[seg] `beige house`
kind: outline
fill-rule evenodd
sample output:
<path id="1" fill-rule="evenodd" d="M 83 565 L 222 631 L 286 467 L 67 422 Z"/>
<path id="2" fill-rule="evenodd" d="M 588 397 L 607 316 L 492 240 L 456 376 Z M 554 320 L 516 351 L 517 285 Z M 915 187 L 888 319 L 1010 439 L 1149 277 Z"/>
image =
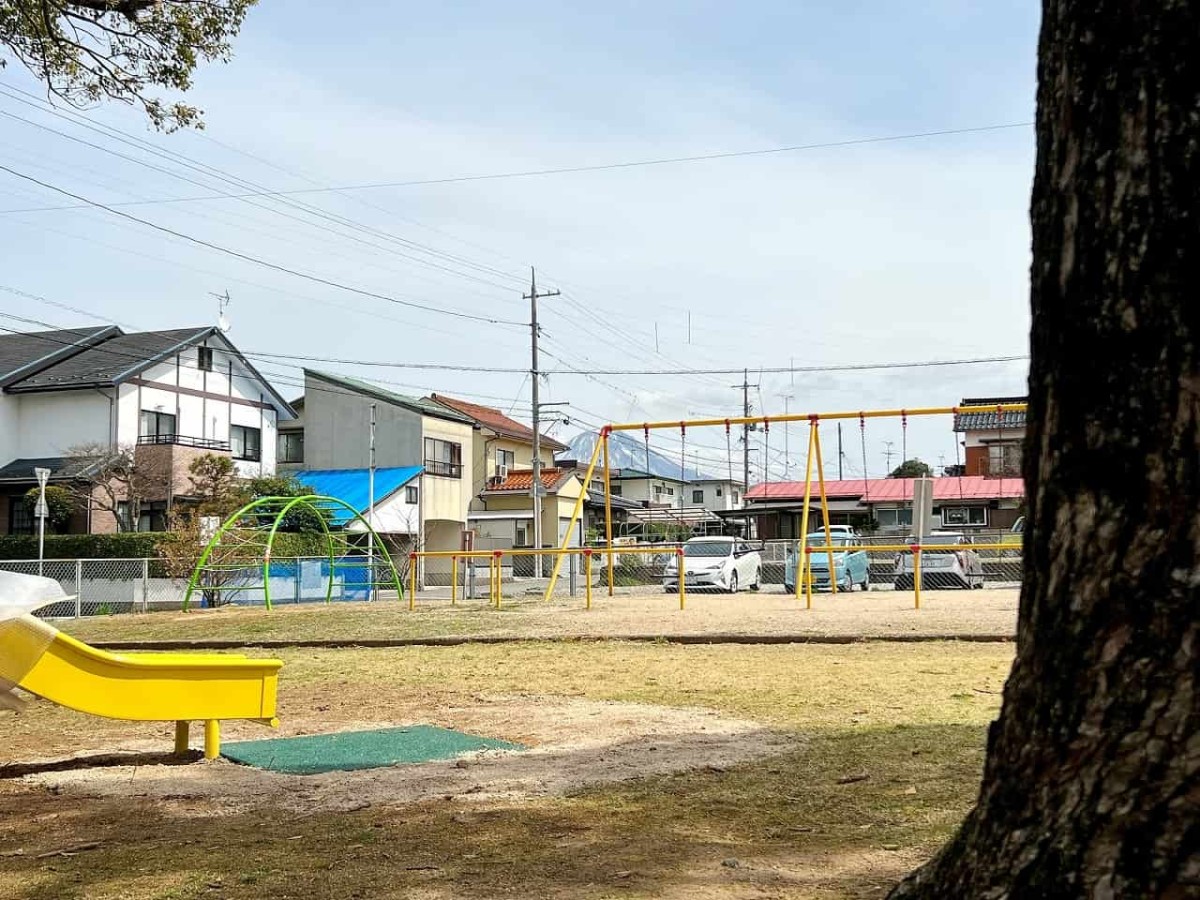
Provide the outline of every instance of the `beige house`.
<path id="1" fill-rule="evenodd" d="M 471 519 L 477 535 L 476 546 L 481 549 L 529 548 L 533 544 L 533 517 L 531 497 L 533 482 L 532 471 L 526 469 L 509 473 L 503 481 L 495 480 L 479 495 L 483 508 L 472 513 Z M 546 492 L 542 504 L 542 532 L 546 546 L 560 546 L 567 535 L 572 513 L 583 488 L 581 478 L 574 470 L 553 468 L 541 470 L 541 480 Z M 581 545 L 581 523 L 577 523 L 570 533 L 569 546 Z"/>

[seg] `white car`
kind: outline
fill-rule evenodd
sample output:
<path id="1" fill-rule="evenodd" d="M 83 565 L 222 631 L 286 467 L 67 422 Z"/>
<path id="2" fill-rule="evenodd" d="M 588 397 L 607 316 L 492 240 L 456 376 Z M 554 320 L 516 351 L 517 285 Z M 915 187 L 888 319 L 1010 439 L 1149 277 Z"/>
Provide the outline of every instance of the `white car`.
<path id="1" fill-rule="evenodd" d="M 762 560 L 760 552 L 747 541 L 731 537 L 699 537 L 688 540 L 683 546 L 683 558 L 685 587 L 689 589 L 715 589 L 735 593 L 744 586 L 757 591 L 761 581 Z M 663 589 L 668 592 L 678 592 L 678 565 L 680 557 L 676 555 L 667 561 L 662 575 Z"/>
<path id="2" fill-rule="evenodd" d="M 946 545 L 944 550 L 924 549 L 921 554 L 921 580 L 923 589 L 958 587 L 966 589 L 982 589 L 985 584 L 985 575 L 979 554 L 971 548 L 954 549 L 960 545 L 969 544 L 970 540 L 967 536 L 956 532 L 934 531 L 920 541 L 924 547 Z M 897 555 L 895 560 L 894 585 L 897 590 L 912 590 L 915 582 L 915 563 L 913 553 L 907 551 Z M 910 536 L 909 543 L 914 543 L 916 539 Z"/>

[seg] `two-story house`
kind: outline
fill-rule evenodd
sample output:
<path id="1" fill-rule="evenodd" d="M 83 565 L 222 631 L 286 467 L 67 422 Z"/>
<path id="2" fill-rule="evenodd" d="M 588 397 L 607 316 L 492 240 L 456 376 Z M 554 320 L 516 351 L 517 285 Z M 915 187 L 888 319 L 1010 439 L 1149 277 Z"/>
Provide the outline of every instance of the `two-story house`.
<path id="1" fill-rule="evenodd" d="M 476 531 L 478 545 L 496 549 L 533 546 L 533 507 L 531 466 L 533 454 L 533 429 L 509 417 L 498 409 L 435 393 L 429 399 L 470 419 L 474 426 L 472 456 L 474 479 L 469 516 L 471 528 Z M 561 540 L 558 506 L 565 502 L 573 503 L 579 492 L 571 493 L 570 479 L 560 479 L 554 469 L 554 454 L 568 448 L 562 443 L 542 433 L 539 440 L 539 453 L 547 495 L 543 504 L 543 533 L 545 545 L 557 546 Z"/>
<path id="2" fill-rule="evenodd" d="M 476 483 L 474 459 L 474 424 L 470 418 L 432 400 L 410 397 L 365 381 L 333 373 L 305 370 L 305 392 L 302 401 L 297 401 L 298 417 L 281 428 L 278 440 L 278 458 L 281 471 L 321 470 L 365 470 L 370 464 L 371 412 L 375 412 L 375 464 L 377 468 L 420 467 L 419 483 L 405 482 L 405 502 L 418 504 L 420 528 L 417 545 L 430 552 L 459 549 Z M 427 579 L 449 566 L 431 560 L 421 575 Z"/>
<path id="3" fill-rule="evenodd" d="M 295 415 L 290 406 L 215 326 L 127 334 L 116 325 L 0 336 L 0 526 L 0 532 L 31 533 L 35 525 L 22 495 L 35 484 L 34 468 L 49 468 L 51 481 L 86 483 L 97 474 L 84 449 L 132 448 L 138 468 L 158 473 L 137 522 L 129 521 L 128 508 L 101 509 L 98 493 L 77 511 L 71 531 L 160 530 L 173 503 L 186 499 L 191 487 L 188 466 L 197 456 L 208 453 L 231 456 L 243 477 L 274 473 L 274 455 L 261 449 L 274 446 L 277 424 Z"/>
<path id="4" fill-rule="evenodd" d="M 987 410 L 985 407 L 1026 402 L 1027 397 L 964 398 L 959 406 L 984 407 L 980 411 L 960 412 L 955 416 L 953 430 L 961 435 L 964 452 L 964 464 L 962 474 L 1004 478 L 1021 477 L 1021 459 L 1026 430 L 1026 412 Z"/>

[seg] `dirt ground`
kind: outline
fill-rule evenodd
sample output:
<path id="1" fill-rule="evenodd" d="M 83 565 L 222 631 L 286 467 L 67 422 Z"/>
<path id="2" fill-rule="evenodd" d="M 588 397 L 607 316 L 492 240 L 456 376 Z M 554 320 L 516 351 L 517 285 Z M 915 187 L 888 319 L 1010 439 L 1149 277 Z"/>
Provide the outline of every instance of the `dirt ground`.
<path id="1" fill-rule="evenodd" d="M 742 646 L 526 642 L 508 645 L 281 651 L 280 734 L 304 734 L 422 722 L 523 743 L 524 752 L 488 752 L 458 761 L 312 776 L 277 776 L 224 762 L 169 764 L 170 725 L 100 721 L 36 700 L 19 714 L 0 712 L 0 897 L 16 900 L 196 900 L 418 898 L 712 898 L 875 898 L 933 851 L 968 809 L 978 782 L 986 724 L 995 714 L 1013 648 L 965 643 Z M 228 740 L 269 735 L 260 725 L 228 723 Z"/>
<path id="2" fill-rule="evenodd" d="M 507 598 L 499 611 L 475 599 L 452 606 L 448 599 L 419 594 L 414 612 L 398 602 L 280 605 L 271 610 L 240 607 L 66 620 L 56 623 L 65 631 L 88 641 L 189 639 L 284 640 L 354 640 L 485 635 L 531 637 L 623 637 L 635 635 L 702 635 L 711 634 L 880 637 L 905 635 L 1014 637 L 1019 593 L 1016 589 L 992 589 L 977 591 L 922 591 L 920 610 L 914 608 L 912 592 L 879 591 L 813 595 L 812 607 L 780 593 L 688 593 L 683 611 L 676 596 L 659 592 L 619 593 L 611 598 L 597 588 L 590 611 L 581 598 L 553 600 Z"/>

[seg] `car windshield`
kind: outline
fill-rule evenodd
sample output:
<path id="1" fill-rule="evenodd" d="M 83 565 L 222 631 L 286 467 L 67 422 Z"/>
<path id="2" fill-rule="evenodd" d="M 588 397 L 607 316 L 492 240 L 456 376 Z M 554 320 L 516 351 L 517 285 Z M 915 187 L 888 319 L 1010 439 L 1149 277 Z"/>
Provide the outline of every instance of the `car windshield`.
<path id="1" fill-rule="evenodd" d="M 733 547 L 732 542 L 722 541 L 705 541 L 707 542 L 684 543 L 684 555 L 690 557 L 725 557 L 731 555 Z"/>
<path id="2" fill-rule="evenodd" d="M 811 546 L 815 547 L 824 546 L 844 546 L 850 543 L 850 539 L 846 534 L 832 533 L 827 543 L 823 532 L 808 534 L 806 541 L 806 546 Z"/>

